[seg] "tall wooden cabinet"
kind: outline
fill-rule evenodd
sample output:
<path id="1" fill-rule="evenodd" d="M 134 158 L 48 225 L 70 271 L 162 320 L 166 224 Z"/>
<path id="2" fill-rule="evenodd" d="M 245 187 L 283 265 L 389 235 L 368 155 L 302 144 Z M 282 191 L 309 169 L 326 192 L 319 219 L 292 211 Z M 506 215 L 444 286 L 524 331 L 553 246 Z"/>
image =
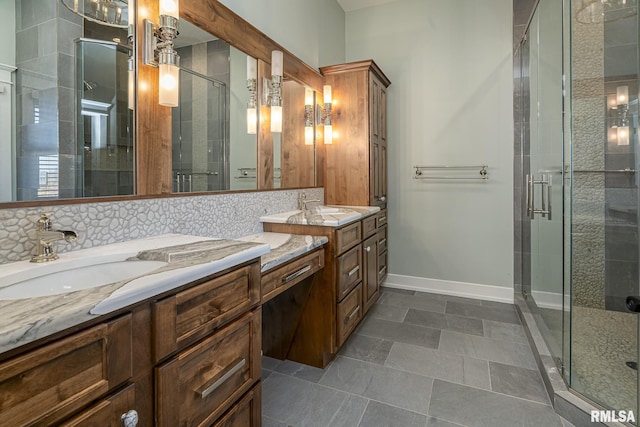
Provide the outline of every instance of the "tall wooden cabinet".
<path id="1" fill-rule="evenodd" d="M 325 78 L 325 84 L 330 85 L 335 103 L 331 115 L 334 134 L 333 144 L 325 146 L 326 165 L 325 176 L 325 203 L 329 204 L 367 206 L 378 206 L 382 209 L 386 208 L 387 196 L 387 88 L 391 83 L 373 60 L 368 60 L 319 68 Z"/>

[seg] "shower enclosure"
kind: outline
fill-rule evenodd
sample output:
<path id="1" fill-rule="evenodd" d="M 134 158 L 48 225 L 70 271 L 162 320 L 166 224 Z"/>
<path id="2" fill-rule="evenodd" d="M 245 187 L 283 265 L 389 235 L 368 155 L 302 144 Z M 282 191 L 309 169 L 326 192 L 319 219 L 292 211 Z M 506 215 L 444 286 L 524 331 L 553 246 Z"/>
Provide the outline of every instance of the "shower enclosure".
<path id="1" fill-rule="evenodd" d="M 637 420 L 639 412 L 637 364 L 638 360 L 638 315 L 627 308 L 626 297 L 639 295 L 638 173 L 638 0 L 540 0 L 515 55 L 515 120 L 521 139 L 515 142 L 520 151 L 522 178 L 521 204 L 522 268 L 522 293 L 554 361 L 570 389 L 599 406 L 617 411 L 633 412 Z"/>

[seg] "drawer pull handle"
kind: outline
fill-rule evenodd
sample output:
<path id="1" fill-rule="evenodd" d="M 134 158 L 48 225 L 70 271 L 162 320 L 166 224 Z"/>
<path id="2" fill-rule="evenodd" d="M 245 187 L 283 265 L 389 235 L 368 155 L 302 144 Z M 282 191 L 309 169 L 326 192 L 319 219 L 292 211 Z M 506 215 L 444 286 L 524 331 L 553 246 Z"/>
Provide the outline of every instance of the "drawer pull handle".
<path id="1" fill-rule="evenodd" d="M 359 265 L 355 267 L 350 271 L 348 272 L 348 276 L 350 277 L 359 271 L 360 267 Z"/>
<path id="2" fill-rule="evenodd" d="M 284 276 L 282 280 L 285 284 L 286 283 L 302 275 L 311 270 L 312 266 L 310 265 L 306 265 L 306 266 L 295 272 L 285 277 Z"/>
<path id="3" fill-rule="evenodd" d="M 360 306 L 357 306 L 349 316 L 345 317 L 344 322 L 345 325 L 349 323 L 352 319 L 360 310 Z"/>
<path id="4" fill-rule="evenodd" d="M 379 241 L 380 246 L 381 245 L 384 245 L 386 242 L 387 240 L 388 239 L 384 238 L 383 239 Z"/>
<path id="5" fill-rule="evenodd" d="M 381 217 L 377 220 L 380 222 L 385 222 L 387 218 L 386 216 L 382 217 Z"/>
<path id="6" fill-rule="evenodd" d="M 372 247 L 368 246 L 365 248 L 366 252 L 370 252 L 371 248 Z"/>
<path id="7" fill-rule="evenodd" d="M 212 384 L 203 390 L 198 392 L 201 396 L 202 399 L 204 399 L 212 393 L 232 376 L 236 373 L 243 367 L 244 367 L 246 363 L 246 359 L 242 359 L 217 380 Z"/>
<path id="8" fill-rule="evenodd" d="M 388 267 L 384 266 L 379 270 L 379 274 L 385 274 L 386 270 L 388 269 L 386 268 Z"/>

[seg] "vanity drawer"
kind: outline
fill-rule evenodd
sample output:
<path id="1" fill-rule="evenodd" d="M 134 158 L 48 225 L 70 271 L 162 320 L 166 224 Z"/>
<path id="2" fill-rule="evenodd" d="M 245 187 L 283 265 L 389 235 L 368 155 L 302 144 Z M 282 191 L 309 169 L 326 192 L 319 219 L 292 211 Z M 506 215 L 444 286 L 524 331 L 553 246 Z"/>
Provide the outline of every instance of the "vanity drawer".
<path id="1" fill-rule="evenodd" d="M 264 303 L 310 276 L 324 267 L 324 249 L 321 247 L 312 252 L 264 274 L 262 278 L 262 302 Z"/>
<path id="2" fill-rule="evenodd" d="M 387 224 L 387 211 L 388 210 L 384 209 L 377 213 L 377 226 L 378 228 L 382 227 Z"/>
<path id="3" fill-rule="evenodd" d="M 120 427 L 124 424 L 121 419 L 122 415 L 135 408 L 135 386 L 131 385 L 123 390 L 95 404 L 90 408 L 59 426 L 60 427 L 85 427 L 89 426 L 102 427 Z"/>
<path id="4" fill-rule="evenodd" d="M 259 308 L 228 325 L 219 331 L 190 348 L 180 353 L 156 369 L 156 412 L 158 426 L 163 427 L 210 425 L 259 380 L 261 373 L 261 309 Z"/>
<path id="5" fill-rule="evenodd" d="M 387 250 L 387 227 L 385 226 L 378 230 L 377 236 L 378 242 L 378 252 L 379 254 Z"/>
<path id="6" fill-rule="evenodd" d="M 55 424 L 95 400 L 104 396 L 115 387 L 132 378 L 132 315 L 128 314 L 106 323 L 101 324 L 0 364 L 0 410 L 3 424 L 14 426 L 23 425 L 50 425 Z"/>
<path id="7" fill-rule="evenodd" d="M 362 268 L 362 261 L 361 245 L 358 245 L 337 258 L 337 297 L 338 301 L 342 300 L 357 283 L 361 280 L 363 275 Z"/>
<path id="8" fill-rule="evenodd" d="M 230 409 L 221 419 L 214 423 L 213 427 L 257 427 L 261 425 L 261 384 L 258 383 Z"/>
<path id="9" fill-rule="evenodd" d="M 383 280 L 386 278 L 387 274 L 387 268 L 388 252 L 386 251 L 381 254 L 379 254 L 378 259 L 378 281 L 379 285 L 382 285 Z"/>
<path id="10" fill-rule="evenodd" d="M 153 304 L 154 326 L 154 354 L 156 362 L 203 337 L 218 327 L 245 312 L 260 303 L 260 262 L 255 263 L 235 270 L 222 276 L 206 281 Z"/>
<path id="11" fill-rule="evenodd" d="M 343 301 L 338 304 L 337 309 L 337 332 L 338 346 L 341 346 L 361 319 L 363 314 L 362 311 L 362 284 L 360 283 L 347 295 Z"/>
<path id="12" fill-rule="evenodd" d="M 377 228 L 377 218 L 376 214 L 366 218 L 362 220 L 363 238 L 366 238 L 375 233 Z"/>
<path id="13" fill-rule="evenodd" d="M 359 221 L 355 223 L 347 226 L 336 231 L 336 251 L 335 255 L 339 255 L 353 246 L 361 242 L 362 234 L 361 222 Z"/>

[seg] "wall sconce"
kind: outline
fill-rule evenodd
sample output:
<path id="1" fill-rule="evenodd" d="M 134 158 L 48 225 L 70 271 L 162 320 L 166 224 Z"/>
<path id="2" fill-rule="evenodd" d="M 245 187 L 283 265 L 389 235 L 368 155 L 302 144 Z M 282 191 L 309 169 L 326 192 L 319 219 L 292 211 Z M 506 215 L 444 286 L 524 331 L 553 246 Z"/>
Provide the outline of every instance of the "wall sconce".
<path id="1" fill-rule="evenodd" d="M 332 89 L 330 85 L 323 85 L 323 95 L 324 107 L 322 110 L 322 121 L 324 125 L 324 145 L 332 145 L 333 134 L 331 114 L 332 106 Z"/>
<path id="2" fill-rule="evenodd" d="M 272 75 L 271 80 L 263 78 L 263 96 L 262 101 L 263 105 L 270 106 L 271 114 L 271 132 L 282 132 L 282 94 L 281 87 L 283 76 L 283 55 L 282 51 L 272 50 L 271 71 Z"/>
<path id="3" fill-rule="evenodd" d="M 305 114 L 304 118 L 305 134 L 305 145 L 313 145 L 314 143 L 314 111 L 313 104 L 314 106 L 314 90 L 310 88 L 305 88 Z"/>
<path id="4" fill-rule="evenodd" d="M 159 67 L 159 103 L 166 106 L 175 107 L 179 105 L 179 56 L 173 47 L 173 41 L 178 34 L 179 6 L 178 0 L 160 0 L 160 20 L 158 26 L 146 18 L 144 22 L 144 39 L 143 60 L 146 65 Z"/>
<path id="5" fill-rule="evenodd" d="M 247 134 L 257 134 L 257 61 L 254 57 L 247 56 L 247 87 L 249 91 L 249 99 L 247 103 Z"/>
<path id="6" fill-rule="evenodd" d="M 618 86 L 616 90 L 616 94 L 607 96 L 608 120 L 607 139 L 609 143 L 620 145 L 630 145 L 629 108 L 629 90 L 628 86 Z"/>

